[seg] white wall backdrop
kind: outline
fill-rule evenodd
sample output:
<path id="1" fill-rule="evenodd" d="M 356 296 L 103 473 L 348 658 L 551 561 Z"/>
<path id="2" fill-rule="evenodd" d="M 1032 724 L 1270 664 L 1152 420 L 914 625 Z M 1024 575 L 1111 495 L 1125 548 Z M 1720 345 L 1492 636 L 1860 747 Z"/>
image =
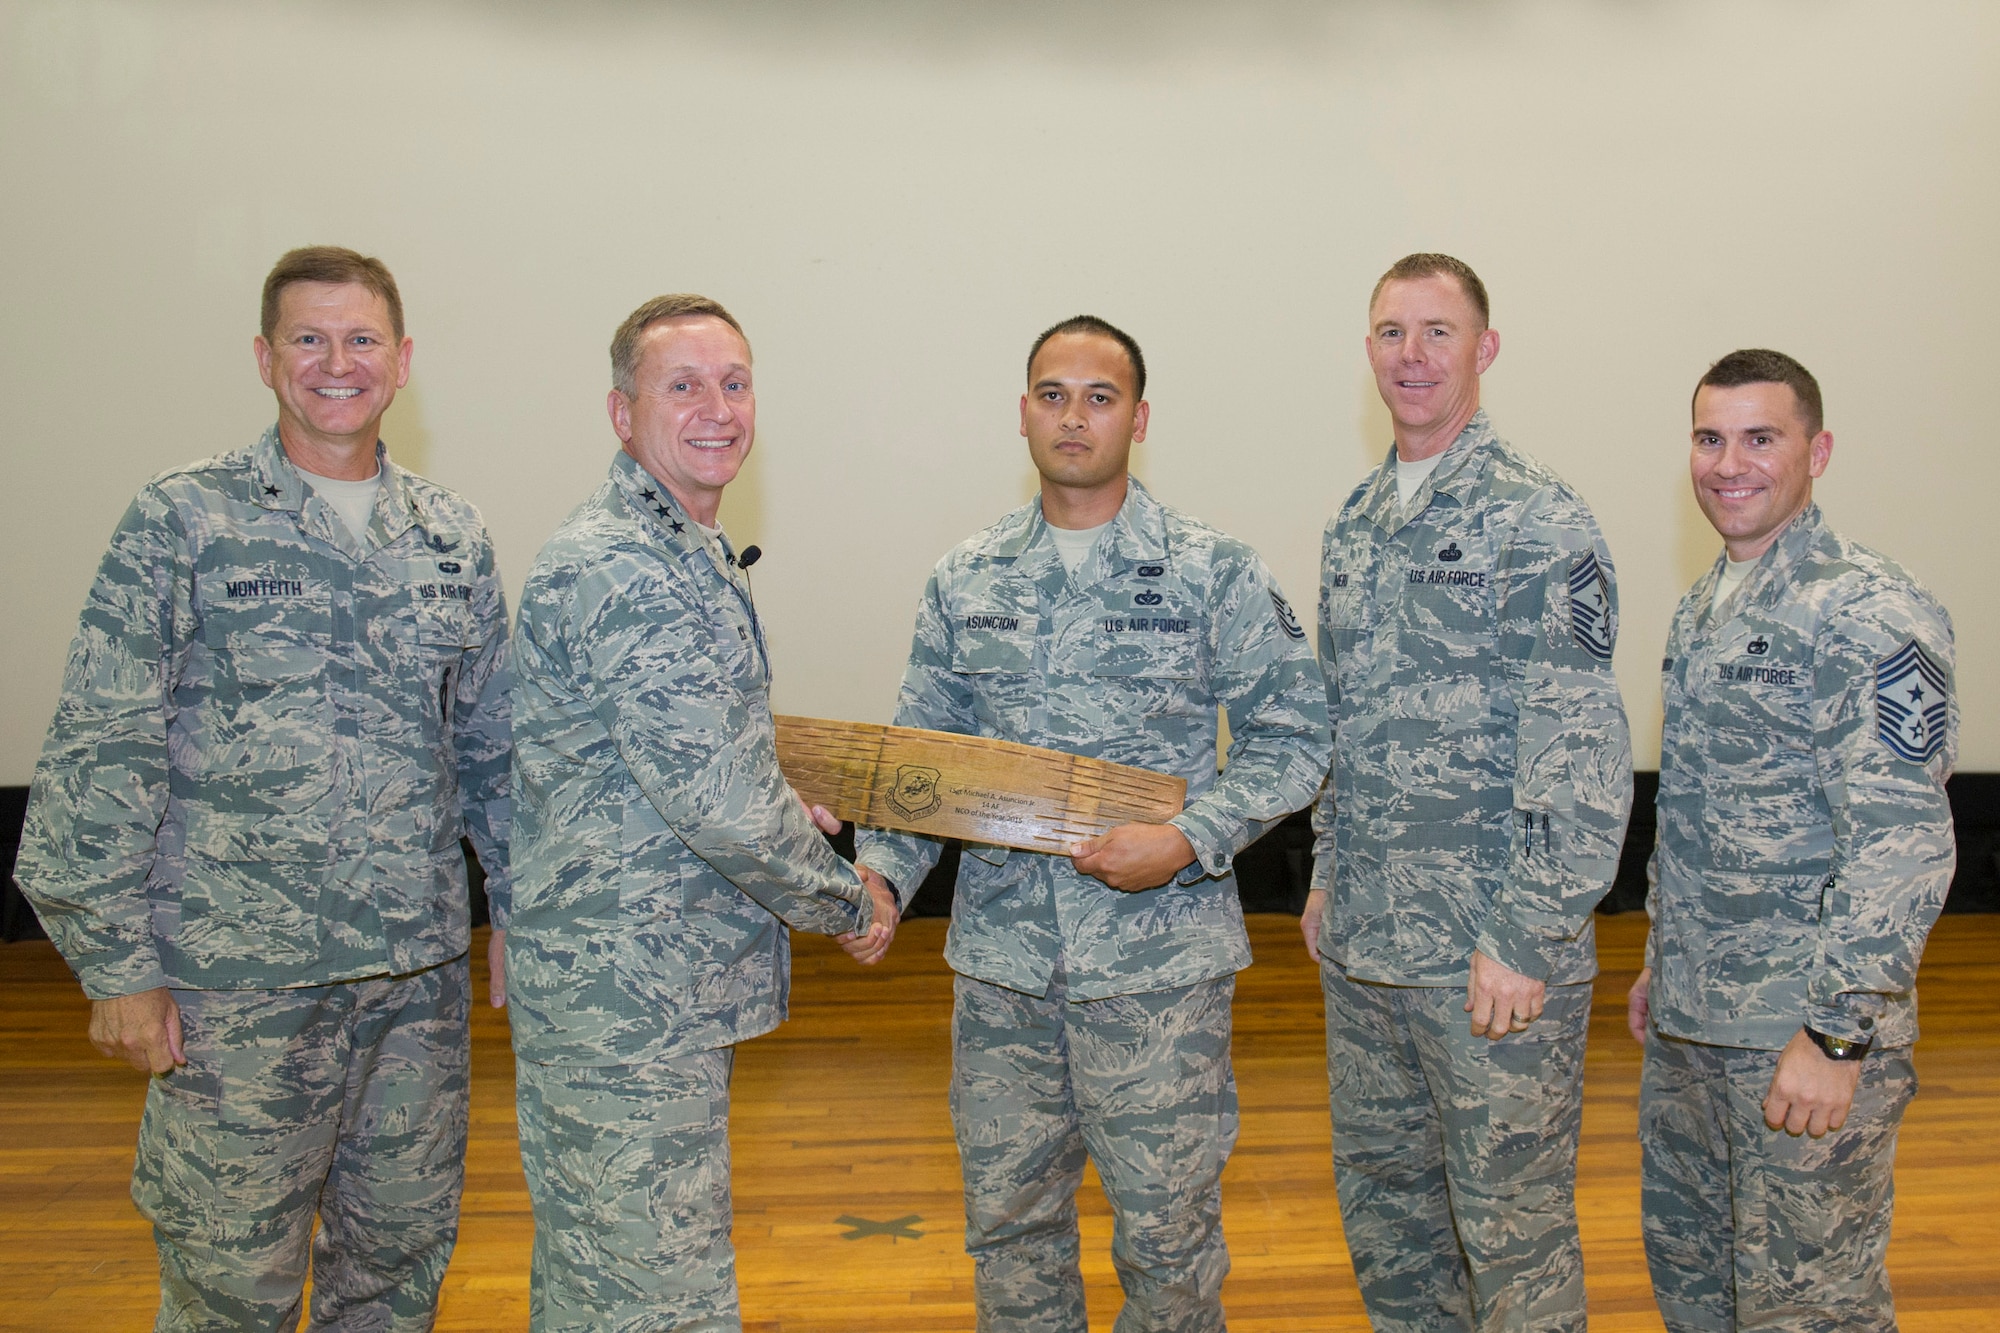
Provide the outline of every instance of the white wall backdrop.
<path id="1" fill-rule="evenodd" d="M 1821 376 L 1838 448 L 1819 496 L 1838 526 L 1894 554 L 1940 592 L 1957 617 L 1966 769 L 2000 769 L 2000 631 L 1993 588 L 2000 467 L 1987 437 L 2000 287 L 2000 8 L 1977 0 L 1545 3 L 1088 0 L 322 5 L 0 0 L 0 450 L 0 784 L 28 781 L 81 599 L 106 537 L 136 487 L 161 468 L 251 442 L 274 412 L 249 355 L 261 275 L 286 247 L 332 241 L 383 256 L 400 277 L 417 346 L 414 378 L 384 429 L 397 456 L 482 506 L 515 590 L 543 539 L 601 477 L 614 443 L 602 410 L 609 333 L 638 301 L 667 289 L 710 293 L 742 317 L 757 349 L 762 440 L 723 513 L 733 535 L 768 552 L 755 574 L 786 711 L 887 720 L 923 576 L 942 551 L 1030 494 L 1032 475 L 1014 423 L 1026 344 L 1047 322 L 1088 309 L 1134 331 L 1152 362 L 1154 428 L 1137 467 L 1159 495 L 1256 543 L 1303 611 L 1314 599 L 1319 529 L 1389 438 L 1360 350 L 1366 293 L 1383 266 L 1415 248 L 1458 253 L 1487 278 L 1504 343 L 1486 390 L 1501 432 L 1557 466 L 1595 506 L 1618 562 L 1625 623 L 1617 656 L 1641 765 L 1657 762 L 1659 652 L 1671 607 L 1716 551 L 1685 481 L 1687 395 L 1709 360 L 1742 344 L 1788 349 Z"/>

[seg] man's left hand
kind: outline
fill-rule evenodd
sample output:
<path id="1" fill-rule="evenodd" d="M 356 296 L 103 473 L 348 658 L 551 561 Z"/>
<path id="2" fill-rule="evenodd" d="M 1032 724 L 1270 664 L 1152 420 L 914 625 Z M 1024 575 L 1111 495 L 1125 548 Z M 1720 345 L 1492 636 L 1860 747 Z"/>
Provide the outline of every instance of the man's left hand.
<path id="1" fill-rule="evenodd" d="M 1179 828 L 1170 824 L 1127 824 L 1111 829 L 1099 837 L 1079 843 L 1070 851 L 1075 869 L 1121 891 L 1141 891 L 1162 886 L 1195 859 L 1194 849 Z"/>
<path id="2" fill-rule="evenodd" d="M 1858 1060 L 1838 1061 L 1828 1058 L 1801 1028 L 1783 1050 L 1762 1108 L 1765 1121 L 1772 1129 L 1783 1129 L 1794 1136 L 1804 1133 L 1817 1138 L 1842 1127 L 1850 1109 L 1858 1083 L 1862 1062 Z"/>
<path id="3" fill-rule="evenodd" d="M 1464 1009 L 1471 1017 L 1471 1032 L 1496 1041 L 1512 1032 L 1524 1031 L 1543 1012 L 1546 995 L 1545 983 L 1514 970 L 1476 950 L 1471 957 Z"/>

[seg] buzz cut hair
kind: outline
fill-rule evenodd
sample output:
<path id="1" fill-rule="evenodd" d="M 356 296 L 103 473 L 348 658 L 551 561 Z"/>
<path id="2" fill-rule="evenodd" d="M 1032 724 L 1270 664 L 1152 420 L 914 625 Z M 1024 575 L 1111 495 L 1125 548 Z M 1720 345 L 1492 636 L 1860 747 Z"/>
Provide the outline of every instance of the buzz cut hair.
<path id="1" fill-rule="evenodd" d="M 1756 348 L 1735 350 L 1716 361 L 1700 379 L 1695 390 L 1695 399 L 1703 387 L 1729 388 L 1762 383 L 1784 384 L 1792 389 L 1809 438 L 1817 436 L 1823 428 L 1823 402 L 1820 388 L 1814 376 L 1795 358 L 1776 350 Z"/>
<path id="2" fill-rule="evenodd" d="M 358 284 L 383 299 L 389 311 L 394 336 L 399 345 L 405 334 L 404 313 L 396 281 L 384 262 L 344 247 L 320 245 L 295 248 L 282 255 L 263 281 L 259 332 L 268 344 L 275 335 L 282 292 L 289 286 L 302 283 Z"/>
<path id="3" fill-rule="evenodd" d="M 740 323 L 720 303 L 701 295 L 690 293 L 672 293 L 658 296 L 640 305 L 619 325 L 609 346 L 614 388 L 629 399 L 636 394 L 636 375 L 641 354 L 640 343 L 645 330 L 655 323 L 682 317 L 703 316 L 720 319 L 742 337 L 747 351 L 750 345 Z"/>
<path id="4" fill-rule="evenodd" d="M 1132 336 L 1107 321 L 1093 315 L 1084 314 L 1068 318 L 1044 330 L 1032 344 L 1027 358 L 1026 371 L 1031 383 L 1033 362 L 1047 342 L 1058 335 L 1085 334 L 1107 337 L 1117 342 L 1126 352 L 1133 371 L 1135 401 L 1144 399 L 1147 379 L 1145 360 L 1139 344 Z"/>
<path id="5" fill-rule="evenodd" d="M 1371 293 L 1368 307 L 1371 312 L 1384 287 L 1392 281 L 1418 280 L 1438 276 L 1448 276 L 1456 280 L 1477 311 L 1482 329 L 1490 325 L 1490 304 L 1486 287 L 1471 267 L 1455 257 L 1440 253 L 1420 252 L 1407 255 L 1395 262 L 1378 280 Z"/>

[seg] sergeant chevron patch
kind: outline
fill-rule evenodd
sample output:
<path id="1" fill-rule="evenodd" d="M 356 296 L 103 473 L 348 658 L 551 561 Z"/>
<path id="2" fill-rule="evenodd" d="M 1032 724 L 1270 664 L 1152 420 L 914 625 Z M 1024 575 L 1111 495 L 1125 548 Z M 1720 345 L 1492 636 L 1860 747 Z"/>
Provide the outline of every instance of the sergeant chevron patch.
<path id="1" fill-rule="evenodd" d="M 1570 624 L 1573 639 L 1591 656 L 1601 661 L 1610 661 L 1614 647 L 1609 586 L 1596 554 L 1593 550 L 1586 554 L 1572 566 L 1568 579 Z"/>
<path id="2" fill-rule="evenodd" d="M 1948 716 L 1948 687 L 1944 671 L 1913 638 L 1876 664 L 1876 700 L 1879 739 L 1898 757 L 1917 764 L 1924 764 L 1941 751 L 1946 739 Z"/>

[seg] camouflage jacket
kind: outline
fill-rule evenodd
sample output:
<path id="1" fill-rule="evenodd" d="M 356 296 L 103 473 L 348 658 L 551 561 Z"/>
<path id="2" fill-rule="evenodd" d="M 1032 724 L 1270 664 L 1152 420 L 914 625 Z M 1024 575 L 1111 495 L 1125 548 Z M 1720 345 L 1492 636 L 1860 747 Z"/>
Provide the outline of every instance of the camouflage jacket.
<path id="1" fill-rule="evenodd" d="M 1334 765 L 1315 814 L 1315 888 L 1327 891 L 1319 951 L 1358 979 L 1401 985 L 1462 985 L 1474 948 L 1520 972 L 1557 984 L 1586 980 L 1596 971 L 1592 910 L 1614 879 L 1632 794 L 1630 736 L 1611 662 L 1616 635 L 1616 583 L 1609 553 L 1586 504 L 1551 471 L 1497 437 L 1483 411 L 1475 415 L 1404 510 L 1398 504 L 1394 453 L 1355 489 L 1325 532 L 1319 613 L 1320 646 L 1335 737 Z"/>
<path id="2" fill-rule="evenodd" d="M 622 451 L 604 484 L 568 518 L 540 553 L 524 588 L 515 641 L 516 902 L 506 948 L 514 1047 L 526 1060 L 563 1065 L 631 1064 L 726 1046 L 769 1031 L 786 1016 L 790 954 L 785 924 L 830 934 L 866 928 L 873 916 L 865 888 L 810 821 L 777 767 L 765 641 L 745 577 L 729 555 L 716 556 L 672 496 Z"/>
<path id="3" fill-rule="evenodd" d="M 263 990 L 414 971 L 454 958 L 468 949 L 467 889 L 459 836 L 468 833 L 480 854 L 496 916 L 505 920 L 508 892 L 506 612 L 492 548 L 476 510 L 452 493 L 396 467 L 378 444 L 382 480 L 366 541 L 358 543 L 332 506 L 312 492 L 284 453 L 273 426 L 255 447 L 161 474 L 141 491 L 119 524 L 88 596 L 30 798 L 17 877 L 89 995 L 97 999 L 159 987 Z"/>
<path id="4" fill-rule="evenodd" d="M 1717 1045 L 1780 1050 L 1803 1024 L 1834 1036 L 1900 1046 L 1917 1039 L 1915 976 L 1926 935 L 1941 910 L 1955 864 L 1953 825 L 1944 785 L 1956 758 L 1957 711 L 1951 619 L 1935 597 L 1892 561 L 1833 532 L 1813 505 L 1780 534 L 1716 620 L 1708 612 L 1722 560 L 1685 595 L 1674 618 L 1662 666 L 1665 710 L 1648 947 L 1652 1020 L 1665 1033 Z"/>
<path id="5" fill-rule="evenodd" d="M 973 844 L 961 860 L 946 960 L 959 973 L 1031 994 L 1044 994 L 1059 959 L 1077 1000 L 1170 989 L 1233 973 L 1251 960 L 1231 867 L 1234 855 L 1275 821 L 1310 802 L 1323 777 L 1329 742 L 1320 676 L 1304 632 L 1262 562 L 1248 546 L 1160 504 L 1134 478 L 1118 516 L 1073 575 L 1067 573 L 1035 500 L 947 554 L 924 591 L 895 720 L 898 724 L 1009 740 L 1180 775 L 1190 783 L 1186 808 L 1172 822 L 1186 835 L 1198 858 L 1164 887 L 1123 893 L 1075 870 L 1069 858 Z M 936 860 L 940 845 L 925 837 L 866 830 L 859 858 L 892 880 L 907 900 Z M 1227 712 L 1232 739 L 1225 771 L 1217 774 L 1218 704 Z"/>

